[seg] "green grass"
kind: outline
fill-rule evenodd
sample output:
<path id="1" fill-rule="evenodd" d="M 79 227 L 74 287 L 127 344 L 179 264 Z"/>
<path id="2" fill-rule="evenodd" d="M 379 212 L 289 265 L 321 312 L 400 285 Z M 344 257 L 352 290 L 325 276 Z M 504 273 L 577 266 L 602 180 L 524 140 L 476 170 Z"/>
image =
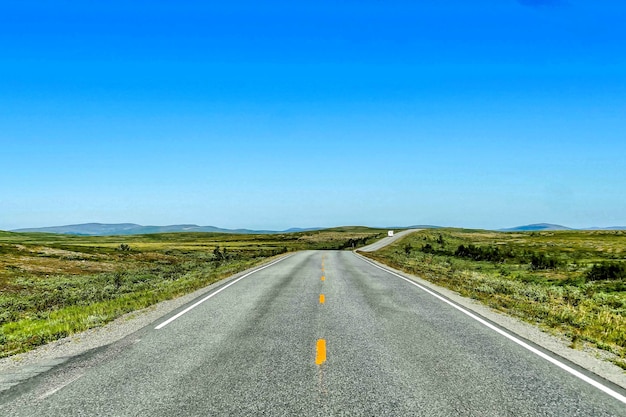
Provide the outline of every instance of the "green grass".
<path id="1" fill-rule="evenodd" d="M 626 277 L 620 275 L 626 265 L 626 231 L 575 231 L 508 233 L 452 229 L 438 229 L 417 232 L 388 247 L 368 256 L 456 291 L 465 296 L 479 300 L 494 308 L 538 325 L 547 330 L 570 338 L 572 347 L 589 344 L 617 354 L 616 363 L 626 363 Z"/>
<path id="2" fill-rule="evenodd" d="M 383 231 L 359 227 L 306 232 L 268 235 L 242 235 L 207 233 L 174 233 L 128 236 L 88 237 L 33 233 L 16 233 L 0 232 L 0 358 L 29 350 L 40 345 L 87 329 L 104 325 L 126 313 L 147 307 L 155 303 L 183 295 L 287 252 L 306 249 L 341 249 L 372 242 L 384 236 Z"/>

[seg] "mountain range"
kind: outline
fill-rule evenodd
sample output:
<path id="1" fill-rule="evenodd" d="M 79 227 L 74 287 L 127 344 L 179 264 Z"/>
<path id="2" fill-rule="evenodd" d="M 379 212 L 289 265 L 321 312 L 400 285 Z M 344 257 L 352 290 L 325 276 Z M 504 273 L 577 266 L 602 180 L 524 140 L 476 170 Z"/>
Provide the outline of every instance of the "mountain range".
<path id="1" fill-rule="evenodd" d="M 555 224 L 543 223 L 539 223 L 537 224 L 533 224 L 515 227 L 513 228 L 499 229 L 499 231 L 549 231 L 572 230 L 626 230 L 626 226 L 599 227 L 593 227 L 578 229 L 571 228 L 564 226 Z"/>
<path id="2" fill-rule="evenodd" d="M 228 229 L 211 226 L 200 226 L 193 224 L 187 224 L 160 226 L 147 226 L 131 223 L 108 224 L 98 223 L 74 224 L 73 225 L 33 228 L 24 228 L 10 231 L 15 232 L 28 232 L 96 236 L 149 234 L 179 232 L 203 232 L 245 234 L 261 234 L 284 233 L 321 230 L 321 227 L 311 228 L 292 228 L 280 231 L 240 229 Z M 600 227 L 593 227 L 581 229 L 575 229 L 560 225 L 545 223 L 539 223 L 497 230 L 505 232 L 526 231 L 548 231 L 571 230 L 626 230 L 626 226 Z M 408 227 L 389 227 L 384 229 L 414 229 L 439 228 L 439 226 L 425 225 L 415 225 Z"/>
<path id="3" fill-rule="evenodd" d="M 110 224 L 92 223 L 36 228 L 27 228 L 11 230 L 13 232 L 29 232 L 80 235 L 95 236 L 120 235 L 129 235 L 180 232 L 205 232 L 222 233 L 245 234 L 260 234 L 283 233 L 317 230 L 322 228 L 294 228 L 282 231 L 259 230 L 239 229 L 226 229 L 213 226 L 200 226 L 193 224 L 170 225 L 164 226 L 146 226 L 130 223 Z"/>
<path id="4" fill-rule="evenodd" d="M 555 224 L 543 223 L 537 223 L 539 224 L 534 224 L 519 226 L 511 228 L 499 229 L 499 231 L 504 231 L 508 232 L 515 231 L 547 231 L 570 230 L 575 230 L 565 226 Z"/>

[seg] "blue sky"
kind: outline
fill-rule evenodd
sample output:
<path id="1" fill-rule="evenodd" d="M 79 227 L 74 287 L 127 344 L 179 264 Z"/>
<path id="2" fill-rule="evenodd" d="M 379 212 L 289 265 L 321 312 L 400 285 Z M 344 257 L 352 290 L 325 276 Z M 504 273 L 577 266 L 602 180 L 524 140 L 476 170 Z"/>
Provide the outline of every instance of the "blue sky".
<path id="1" fill-rule="evenodd" d="M 160 225 L 180 223 L 270 229 L 358 224 L 374 226 L 429 224 L 483 228 L 497 228 L 547 221 L 575 227 L 626 225 L 626 4 L 618 1 L 537 0 L 423 1 L 380 0 L 295 2 L 289 1 L 26 1 L 0 1 L 0 143 L 2 147 L 2 178 L 0 182 L 0 230 L 90 222 L 129 222 Z"/>

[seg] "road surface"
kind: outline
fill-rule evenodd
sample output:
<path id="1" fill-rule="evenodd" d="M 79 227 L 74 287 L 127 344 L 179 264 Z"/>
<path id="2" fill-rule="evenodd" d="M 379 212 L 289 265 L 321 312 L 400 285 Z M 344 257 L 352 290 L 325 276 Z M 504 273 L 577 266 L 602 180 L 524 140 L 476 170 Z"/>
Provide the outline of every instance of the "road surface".
<path id="1" fill-rule="evenodd" d="M 359 251 L 364 252 L 373 252 L 378 250 L 402 238 L 408 234 L 421 230 L 422 229 L 410 229 L 397 232 L 392 236 L 388 236 L 372 244 L 366 246 L 359 249 Z"/>
<path id="2" fill-rule="evenodd" d="M 306 251 L 287 256 L 278 262 L 225 285 L 121 341 L 70 360 L 52 370 L 0 394 L 0 416 L 452 416 L 626 416 L 626 405 L 618 398 L 625 393 L 612 386 L 613 397 L 541 357 L 429 293 L 347 251 Z"/>

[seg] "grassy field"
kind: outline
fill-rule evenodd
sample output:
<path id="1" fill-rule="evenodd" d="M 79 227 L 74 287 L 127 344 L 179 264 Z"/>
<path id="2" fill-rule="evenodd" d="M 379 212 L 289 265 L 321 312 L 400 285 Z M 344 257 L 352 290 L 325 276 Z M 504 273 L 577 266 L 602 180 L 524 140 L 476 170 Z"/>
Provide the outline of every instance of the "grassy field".
<path id="1" fill-rule="evenodd" d="M 262 235 L 244 235 L 201 233 L 177 233 L 128 236 L 87 237 L 32 233 L 28 234 L 0 232 L 0 358 L 12 355 L 89 328 L 100 326 L 122 315 L 190 292 L 286 252 L 307 249 L 346 249 L 370 243 L 383 236 L 383 231 L 359 227 L 350 227 L 308 232 Z"/>
<path id="2" fill-rule="evenodd" d="M 373 254 L 364 254 L 392 266 L 456 291 L 465 296 L 479 300 L 494 308 L 538 325 L 544 329 L 568 337 L 573 347 L 594 346 L 615 354 L 614 362 L 626 369 L 626 231 L 571 231 L 508 233 L 452 229 L 431 229 L 415 233 Z"/>

